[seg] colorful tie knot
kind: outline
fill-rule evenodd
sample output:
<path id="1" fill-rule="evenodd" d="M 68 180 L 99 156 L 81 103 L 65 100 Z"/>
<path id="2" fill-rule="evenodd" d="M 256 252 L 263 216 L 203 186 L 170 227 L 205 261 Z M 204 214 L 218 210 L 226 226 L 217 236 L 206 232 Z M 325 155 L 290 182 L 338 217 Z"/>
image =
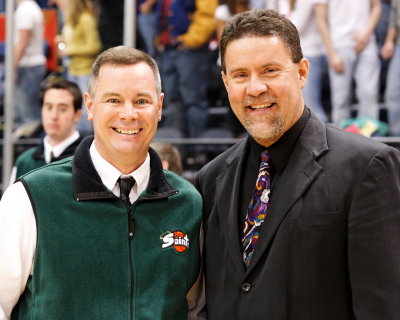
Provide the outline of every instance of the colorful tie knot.
<path id="1" fill-rule="evenodd" d="M 269 150 L 265 150 L 265 151 L 261 153 L 261 161 L 264 162 L 268 162 L 270 159 L 270 155 L 268 151 Z"/>

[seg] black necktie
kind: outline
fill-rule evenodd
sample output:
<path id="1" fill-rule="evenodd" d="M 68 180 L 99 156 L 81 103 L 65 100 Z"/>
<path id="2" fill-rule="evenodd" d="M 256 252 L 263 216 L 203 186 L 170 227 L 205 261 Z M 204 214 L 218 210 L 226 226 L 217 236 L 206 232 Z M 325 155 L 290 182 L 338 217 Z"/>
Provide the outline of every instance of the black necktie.
<path id="1" fill-rule="evenodd" d="M 50 153 L 50 163 L 55 161 L 56 157 L 55 158 L 54 154 L 52 150 Z"/>
<path id="2" fill-rule="evenodd" d="M 129 196 L 131 190 L 135 183 L 135 179 L 131 176 L 128 177 L 120 178 L 119 177 L 118 181 L 120 188 L 120 197 L 121 199 L 128 208 L 132 205 L 131 204 Z"/>

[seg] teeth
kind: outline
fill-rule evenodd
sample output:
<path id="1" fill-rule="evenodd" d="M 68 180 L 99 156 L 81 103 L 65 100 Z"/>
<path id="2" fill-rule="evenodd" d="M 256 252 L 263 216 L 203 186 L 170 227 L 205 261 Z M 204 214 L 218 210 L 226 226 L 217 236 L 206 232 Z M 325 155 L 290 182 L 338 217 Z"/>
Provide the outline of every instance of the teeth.
<path id="1" fill-rule="evenodd" d="M 252 109 L 256 109 L 267 108 L 271 107 L 273 104 L 274 103 L 269 103 L 271 104 L 254 105 L 251 106 Z"/>
<path id="2" fill-rule="evenodd" d="M 116 128 L 115 130 L 120 133 L 125 134 L 135 134 L 139 133 L 139 130 L 131 130 Z"/>

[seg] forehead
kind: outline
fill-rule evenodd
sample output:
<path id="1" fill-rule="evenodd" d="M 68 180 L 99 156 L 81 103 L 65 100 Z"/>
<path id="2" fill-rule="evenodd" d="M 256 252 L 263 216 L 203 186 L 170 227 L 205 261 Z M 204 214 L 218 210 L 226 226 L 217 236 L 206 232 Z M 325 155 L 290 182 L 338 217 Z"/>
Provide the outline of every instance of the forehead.
<path id="1" fill-rule="evenodd" d="M 100 68 L 96 87 L 104 86 L 108 87 L 123 88 L 127 86 L 134 87 L 138 87 L 142 85 L 150 86 L 155 88 L 155 78 L 152 70 L 149 65 L 144 62 L 140 62 L 135 64 L 125 65 L 105 64 Z"/>
<path id="2" fill-rule="evenodd" d="M 73 102 L 73 97 L 72 93 L 65 89 L 53 88 L 46 90 L 43 97 L 43 101 L 46 102 L 50 101 L 57 100 L 57 102 L 62 102 L 68 104 Z"/>
<path id="3" fill-rule="evenodd" d="M 275 63 L 286 63 L 290 60 L 291 62 L 291 57 L 288 49 L 282 40 L 276 36 L 247 36 L 234 40 L 228 43 L 225 53 L 225 65 L 227 69 L 235 68 L 241 66 L 251 65 L 260 63 L 264 64 Z"/>

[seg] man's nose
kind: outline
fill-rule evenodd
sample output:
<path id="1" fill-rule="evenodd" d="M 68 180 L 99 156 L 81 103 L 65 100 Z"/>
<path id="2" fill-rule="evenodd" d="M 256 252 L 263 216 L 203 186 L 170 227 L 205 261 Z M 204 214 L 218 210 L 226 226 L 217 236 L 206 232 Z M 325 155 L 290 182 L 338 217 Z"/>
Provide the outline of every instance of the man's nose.
<path id="1" fill-rule="evenodd" d="M 138 118 L 138 112 L 133 103 L 128 102 L 123 105 L 120 114 L 121 118 L 127 120 L 133 120 Z"/>
<path id="2" fill-rule="evenodd" d="M 59 115 L 59 111 L 55 108 L 51 110 L 51 118 L 57 118 Z"/>
<path id="3" fill-rule="evenodd" d="M 251 96 L 257 96 L 261 94 L 262 93 L 266 92 L 268 88 L 267 87 L 266 81 L 262 79 L 261 80 L 259 76 L 251 76 L 248 83 L 246 90 L 246 93 Z"/>

